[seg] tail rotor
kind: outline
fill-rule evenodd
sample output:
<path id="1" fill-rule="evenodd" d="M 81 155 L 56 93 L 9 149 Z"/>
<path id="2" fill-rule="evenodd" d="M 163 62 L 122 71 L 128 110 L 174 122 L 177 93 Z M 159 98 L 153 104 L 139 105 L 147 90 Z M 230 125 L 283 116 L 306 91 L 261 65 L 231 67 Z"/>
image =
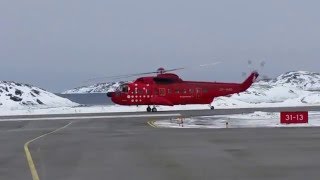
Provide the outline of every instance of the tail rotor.
<path id="1" fill-rule="evenodd" d="M 261 61 L 257 63 L 256 61 L 249 60 L 247 61 L 247 65 L 248 69 L 252 72 L 253 71 L 257 71 L 262 74 L 258 77 L 260 77 L 260 80 L 266 81 L 270 79 L 270 77 L 265 73 L 266 61 Z M 242 72 L 242 76 L 243 78 L 248 76 L 248 73 L 246 72 Z"/>

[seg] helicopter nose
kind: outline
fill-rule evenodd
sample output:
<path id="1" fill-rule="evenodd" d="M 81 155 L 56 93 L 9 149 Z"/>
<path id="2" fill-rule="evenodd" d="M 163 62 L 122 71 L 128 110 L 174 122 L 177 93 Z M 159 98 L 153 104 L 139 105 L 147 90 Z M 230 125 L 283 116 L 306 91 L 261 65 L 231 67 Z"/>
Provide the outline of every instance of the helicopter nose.
<path id="1" fill-rule="evenodd" d="M 111 98 L 113 96 L 114 92 L 109 92 L 108 91 L 107 96 Z"/>

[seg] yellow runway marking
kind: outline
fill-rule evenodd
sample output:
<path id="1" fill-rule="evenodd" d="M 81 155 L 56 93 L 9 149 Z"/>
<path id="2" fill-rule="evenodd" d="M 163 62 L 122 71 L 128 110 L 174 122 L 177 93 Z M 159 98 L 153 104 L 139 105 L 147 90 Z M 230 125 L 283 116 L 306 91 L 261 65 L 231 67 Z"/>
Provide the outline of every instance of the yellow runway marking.
<path id="1" fill-rule="evenodd" d="M 153 120 L 150 120 L 152 121 L 148 121 L 147 124 L 154 128 L 158 128 L 157 127 L 154 123 L 157 121 Z"/>
<path id="2" fill-rule="evenodd" d="M 35 141 L 48 135 L 52 134 L 65 128 L 71 124 L 73 123 L 71 121 L 70 123 L 62 127 L 50 132 L 37 137 L 29 141 L 24 144 L 24 148 L 26 156 L 31 173 L 33 180 L 40 180 L 34 163 L 28 146 L 29 146 L 29 144 Z"/>

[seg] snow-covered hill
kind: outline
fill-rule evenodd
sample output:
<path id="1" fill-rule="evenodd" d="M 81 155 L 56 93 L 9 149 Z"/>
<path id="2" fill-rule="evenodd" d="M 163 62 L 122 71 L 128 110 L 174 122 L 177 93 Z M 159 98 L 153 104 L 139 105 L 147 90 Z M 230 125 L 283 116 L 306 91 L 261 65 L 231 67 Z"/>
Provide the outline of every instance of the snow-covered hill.
<path id="1" fill-rule="evenodd" d="M 61 107 L 77 106 L 77 104 L 67 99 L 62 98 L 40 88 L 36 87 L 26 84 L 18 83 L 10 81 L 0 81 L 0 109 L 20 109 L 33 108 L 31 107 L 38 108 Z"/>
<path id="2" fill-rule="evenodd" d="M 230 97 L 220 97 L 215 99 L 214 105 L 222 107 L 235 107 L 239 106 L 243 107 L 262 106 L 283 106 L 306 105 L 320 105 L 320 74 L 311 72 L 301 71 L 291 71 L 293 72 L 288 72 L 277 77 L 277 78 L 266 81 L 259 81 L 255 83 L 245 92 L 239 94 L 235 94 Z"/>
<path id="3" fill-rule="evenodd" d="M 125 82 L 119 81 L 121 82 L 102 83 L 99 83 L 94 85 L 88 86 L 84 86 L 76 88 L 62 92 L 62 94 L 79 94 L 96 93 L 106 93 L 111 91 L 115 91 L 120 85 L 124 83 Z"/>
<path id="4" fill-rule="evenodd" d="M 320 91 L 320 73 L 309 72 L 305 71 L 292 71 L 281 75 L 272 81 L 270 84 L 275 86 L 279 85 L 292 88 L 296 88 L 309 91 L 311 90 Z"/>

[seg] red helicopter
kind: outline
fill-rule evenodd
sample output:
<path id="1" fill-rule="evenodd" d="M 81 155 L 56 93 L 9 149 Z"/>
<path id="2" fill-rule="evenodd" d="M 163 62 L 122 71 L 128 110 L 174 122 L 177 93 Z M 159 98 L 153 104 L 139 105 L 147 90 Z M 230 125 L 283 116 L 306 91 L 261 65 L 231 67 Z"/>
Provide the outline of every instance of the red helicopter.
<path id="1" fill-rule="evenodd" d="M 157 112 L 156 105 L 172 106 L 176 105 L 199 104 L 209 104 L 212 110 L 214 107 L 210 105 L 216 97 L 229 95 L 246 91 L 255 81 L 259 75 L 256 71 L 253 71 L 249 77 L 242 83 L 232 83 L 210 82 L 186 81 L 182 80 L 178 75 L 169 72 L 179 70 L 185 68 L 181 68 L 166 70 L 164 68 L 160 68 L 155 72 L 126 75 L 121 77 L 128 77 L 156 73 L 156 76 L 151 76 L 141 77 L 132 82 L 123 84 L 114 92 L 108 92 L 107 95 L 115 103 L 121 105 L 147 105 L 146 112 Z"/>

